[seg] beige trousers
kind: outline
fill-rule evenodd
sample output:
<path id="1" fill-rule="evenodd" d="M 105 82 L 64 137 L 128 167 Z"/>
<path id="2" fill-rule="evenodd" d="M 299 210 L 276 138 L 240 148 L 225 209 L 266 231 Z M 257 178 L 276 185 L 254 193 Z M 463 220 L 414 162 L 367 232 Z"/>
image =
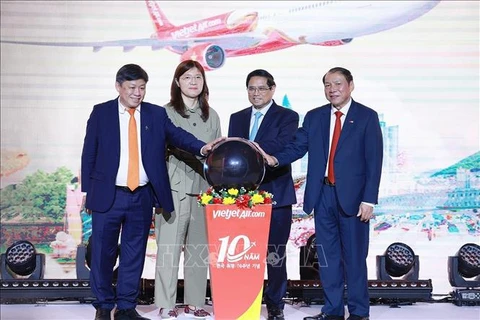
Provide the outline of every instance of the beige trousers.
<path id="1" fill-rule="evenodd" d="M 208 249 L 206 231 L 206 221 L 203 207 L 198 207 L 196 196 L 188 195 L 184 199 L 179 200 L 175 191 L 173 194 L 175 211 L 171 213 L 156 214 L 155 219 L 155 230 L 157 246 L 157 252 L 155 276 L 155 307 L 171 309 L 175 306 L 176 302 L 178 275 L 180 258 L 183 248 L 184 256 L 184 303 L 198 307 L 203 307 L 205 303 L 208 266 Z"/>

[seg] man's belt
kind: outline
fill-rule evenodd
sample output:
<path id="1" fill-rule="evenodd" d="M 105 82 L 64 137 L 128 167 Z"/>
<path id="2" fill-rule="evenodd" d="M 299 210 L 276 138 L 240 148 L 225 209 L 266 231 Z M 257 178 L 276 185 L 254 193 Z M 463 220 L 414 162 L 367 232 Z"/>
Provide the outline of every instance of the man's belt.
<path id="1" fill-rule="evenodd" d="M 150 183 L 148 183 L 142 186 L 138 186 L 136 189 L 132 191 L 129 187 L 125 186 L 116 186 L 116 189 L 119 190 L 130 193 L 134 194 L 135 193 L 139 192 L 141 190 L 150 186 Z"/>

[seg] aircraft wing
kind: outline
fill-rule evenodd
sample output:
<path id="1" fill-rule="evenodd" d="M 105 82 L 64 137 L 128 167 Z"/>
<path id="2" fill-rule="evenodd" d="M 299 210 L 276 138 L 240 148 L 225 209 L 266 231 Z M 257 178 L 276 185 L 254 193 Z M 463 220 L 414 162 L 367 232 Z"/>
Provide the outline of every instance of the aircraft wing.
<path id="1" fill-rule="evenodd" d="M 217 45 L 227 50 L 234 50 L 242 47 L 249 46 L 262 40 L 267 38 L 265 34 L 254 32 L 247 32 L 249 33 L 229 34 L 227 35 L 178 39 L 169 38 L 165 39 L 150 38 L 125 40 L 102 41 L 86 42 L 53 42 L 31 41 L 0 40 L 1 43 L 29 45 L 44 46 L 69 47 L 92 47 L 94 52 L 98 52 L 105 47 L 123 47 L 123 51 L 127 52 L 132 50 L 136 47 L 143 47 L 148 46 L 155 50 L 162 49 L 166 47 L 184 48 L 185 52 L 189 48 L 199 44 L 209 43 Z"/>

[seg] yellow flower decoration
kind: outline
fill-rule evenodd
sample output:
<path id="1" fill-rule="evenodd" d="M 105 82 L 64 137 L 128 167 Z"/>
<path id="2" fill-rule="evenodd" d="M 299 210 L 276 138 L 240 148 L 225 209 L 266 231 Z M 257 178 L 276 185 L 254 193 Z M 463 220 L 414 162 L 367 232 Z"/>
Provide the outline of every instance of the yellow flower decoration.
<path id="1" fill-rule="evenodd" d="M 202 205 L 206 205 L 210 203 L 210 202 L 213 198 L 213 196 L 205 194 L 203 194 L 201 198 L 201 203 Z"/>
<path id="2" fill-rule="evenodd" d="M 233 196 L 234 197 L 238 196 L 239 190 L 235 188 L 232 188 L 228 189 L 228 194 Z"/>
<path id="3" fill-rule="evenodd" d="M 251 201 L 252 199 L 253 204 L 257 204 L 264 203 L 264 197 L 262 195 L 258 194 L 255 194 L 253 195 Z"/>
<path id="4" fill-rule="evenodd" d="M 227 197 L 223 199 L 223 204 L 227 205 L 234 204 L 235 204 L 235 198 L 231 197 Z"/>
<path id="5" fill-rule="evenodd" d="M 240 208 L 252 208 L 256 205 L 263 204 L 269 204 L 274 205 L 273 196 L 271 193 L 260 190 L 247 190 L 245 187 L 224 189 L 217 190 L 210 186 L 205 192 L 200 193 L 197 197 L 197 202 L 199 206 L 204 206 L 214 204 L 235 205 Z"/>

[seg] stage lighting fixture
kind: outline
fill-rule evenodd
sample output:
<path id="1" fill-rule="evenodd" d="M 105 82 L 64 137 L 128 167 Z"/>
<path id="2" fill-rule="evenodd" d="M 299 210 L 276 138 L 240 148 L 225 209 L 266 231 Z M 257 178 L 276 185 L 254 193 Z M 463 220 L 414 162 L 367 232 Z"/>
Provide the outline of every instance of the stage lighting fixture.
<path id="1" fill-rule="evenodd" d="M 372 303 L 380 301 L 386 302 L 390 301 L 398 303 L 399 302 L 431 301 L 432 293 L 433 289 L 431 280 L 418 280 L 414 281 L 398 280 L 368 280 L 368 287 L 369 297 Z M 308 305 L 312 303 L 325 303 L 322 285 L 319 280 L 288 280 L 287 285 L 287 298 L 301 300 Z M 347 296 L 345 292 L 344 298 L 346 303 Z M 344 290 L 348 291 L 347 285 Z"/>
<path id="2" fill-rule="evenodd" d="M 36 280 L 43 279 L 44 274 L 45 256 L 44 254 L 37 254 L 34 245 L 30 242 L 25 240 L 21 240 L 8 247 L 5 254 L 1 254 L 0 260 L 0 264 L 2 279 L 15 279 L 19 278 Z"/>
<path id="3" fill-rule="evenodd" d="M 90 275 L 90 268 L 86 266 L 87 261 L 90 262 L 87 259 L 87 247 L 83 244 L 81 244 L 77 246 L 76 260 L 76 269 L 77 279 L 85 280 L 89 279 Z"/>
<path id="4" fill-rule="evenodd" d="M 76 262 L 77 279 L 89 279 L 90 274 L 91 262 L 91 253 L 93 242 L 91 235 L 88 240 L 87 246 L 82 244 L 77 247 Z M 113 280 L 116 281 L 118 274 L 117 264 L 114 268 Z M 116 260 L 118 260 L 120 253 L 120 246 L 118 246 L 116 256 Z"/>
<path id="5" fill-rule="evenodd" d="M 456 288 L 453 292 L 453 300 L 456 305 L 480 305 L 480 246 L 473 243 L 466 243 L 458 251 L 455 256 L 448 256 L 448 271 L 449 281 L 452 286 Z"/>
<path id="6" fill-rule="evenodd" d="M 409 246 L 403 243 L 395 242 L 388 246 L 384 254 L 376 256 L 377 280 L 394 280 L 395 278 L 409 281 L 418 280 L 419 274 L 419 258 Z"/>
<path id="7" fill-rule="evenodd" d="M 306 245 L 300 248 L 299 266 L 300 270 L 300 280 L 320 280 L 318 258 L 316 244 L 316 238 L 314 233 L 307 241 Z"/>
<path id="8" fill-rule="evenodd" d="M 10 280 L 0 279 L 0 286 L 1 290 L 0 299 L 0 303 L 4 304 L 11 303 L 20 303 L 24 304 L 28 303 L 37 303 L 41 300 L 43 304 L 46 300 L 75 300 L 84 303 L 90 303 L 95 299 L 91 291 L 89 280 L 63 279 L 58 279 L 26 280 L 20 279 Z"/>
<path id="9" fill-rule="evenodd" d="M 380 301 L 393 301 L 396 303 L 404 301 L 408 302 L 421 301 L 430 301 L 432 296 L 433 289 L 431 280 L 419 280 L 419 259 L 410 247 L 402 243 L 394 243 L 390 245 L 382 256 L 377 256 L 377 274 L 378 280 L 368 280 L 369 290 L 369 295 L 373 302 Z M 306 245 L 300 249 L 300 280 L 296 281 L 288 280 L 287 293 L 288 298 L 303 300 L 307 304 L 314 302 L 324 303 L 323 291 L 320 278 L 318 271 L 319 267 L 315 235 L 312 235 L 308 240 Z M 392 279 L 392 277 L 400 277 L 400 279 Z M 347 286 L 344 290 L 348 291 Z"/>
<path id="10" fill-rule="evenodd" d="M 480 245 L 469 243 L 462 246 L 459 250 L 457 254 L 458 258 L 458 270 L 461 275 L 466 278 L 472 278 L 480 275 Z"/>

